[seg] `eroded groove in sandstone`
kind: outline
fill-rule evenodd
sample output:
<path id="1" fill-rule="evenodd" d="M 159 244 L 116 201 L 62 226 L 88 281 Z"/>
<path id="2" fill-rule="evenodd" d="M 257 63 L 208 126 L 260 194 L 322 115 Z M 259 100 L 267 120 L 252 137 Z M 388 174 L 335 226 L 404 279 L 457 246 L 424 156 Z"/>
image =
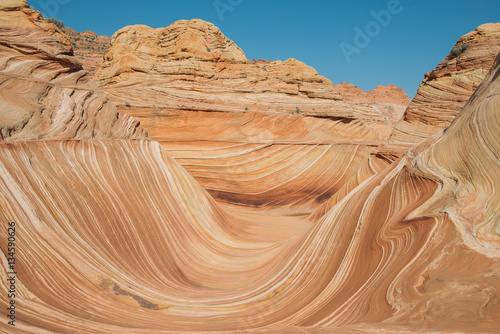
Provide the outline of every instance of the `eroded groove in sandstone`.
<path id="1" fill-rule="evenodd" d="M 418 331 L 498 332 L 500 320 L 500 259 L 499 194 L 496 188 L 500 181 L 500 54 L 488 76 L 445 133 L 438 134 L 415 147 L 391 163 L 393 156 L 378 154 L 376 145 L 349 142 L 321 143 L 311 139 L 308 143 L 268 141 L 211 140 L 195 148 L 193 138 L 179 139 L 180 131 L 169 138 L 164 132 L 163 143 L 148 140 L 133 118 L 118 115 L 94 89 L 87 89 L 86 75 L 72 69 L 60 72 L 62 64 L 42 50 L 12 58 L 13 51 L 2 43 L 4 69 L 13 74 L 6 82 L 10 94 L 0 93 L 0 104 L 16 106 L 14 117 L 0 127 L 7 135 L 0 145 L 0 235 L 7 235 L 7 222 L 15 221 L 17 232 L 17 333 L 92 333 L 253 332 L 331 332 L 356 333 Z M 288 187 L 298 172 L 303 185 L 321 183 L 320 189 L 337 191 L 311 216 L 287 216 L 272 212 L 258 212 L 216 202 L 191 174 L 211 182 L 227 174 L 247 193 L 265 194 L 264 180 L 271 175 L 277 192 L 288 193 L 297 202 L 301 187 Z M 1 4 L 0 24 L 41 25 L 30 33 L 59 36 L 21 0 L 10 0 Z M 0 307 L 5 310 L 10 301 L 7 294 L 8 246 L 4 237 L 0 238 Z M 48 97 L 19 97 L 39 86 Z M 49 113 L 41 112 L 46 100 L 60 106 Z M 47 98 L 55 92 L 64 98 L 60 105 Z M 0 331 L 13 332 L 6 322 L 1 321 Z M 15 80 L 33 81 L 27 90 Z M 84 129 L 74 131 L 73 120 Z M 318 171 L 333 168 L 320 178 Z M 25 124 L 14 132 L 16 121 Z M 170 154 L 190 170 L 189 174 Z M 64 63 L 74 62 L 69 53 Z M 293 121 L 300 125 L 300 115 Z M 268 202 L 281 198 L 264 198 Z M 256 168 L 247 161 L 256 161 Z"/>

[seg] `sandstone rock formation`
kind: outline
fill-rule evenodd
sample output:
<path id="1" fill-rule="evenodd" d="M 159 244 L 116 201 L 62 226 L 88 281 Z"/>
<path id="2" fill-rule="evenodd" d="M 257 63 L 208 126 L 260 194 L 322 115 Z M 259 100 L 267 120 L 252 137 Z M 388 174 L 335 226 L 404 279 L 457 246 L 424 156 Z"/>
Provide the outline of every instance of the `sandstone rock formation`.
<path id="1" fill-rule="evenodd" d="M 335 85 L 341 96 L 359 112 L 359 110 L 366 109 L 373 109 L 378 110 L 381 115 L 384 115 L 384 119 L 393 126 L 398 122 L 411 101 L 404 91 L 399 87 L 392 85 L 383 86 L 379 85 L 374 90 L 365 92 L 365 91 L 349 83 L 344 82 L 339 85 Z"/>
<path id="2" fill-rule="evenodd" d="M 295 59 L 289 59 L 285 61 L 248 61 L 242 50 L 226 37 L 214 25 L 204 21 L 195 19 L 188 21 L 178 21 L 166 28 L 154 29 L 144 26 L 129 26 L 118 31 L 111 39 L 112 46 L 106 55 L 104 64 L 97 74 L 97 78 L 115 100 L 137 107 L 153 107 L 165 109 L 235 113 L 250 112 L 269 112 L 273 114 L 281 114 L 309 116 L 354 122 L 358 127 L 374 129 L 373 138 L 382 139 L 389 135 L 382 129 L 390 125 L 386 115 L 375 108 L 364 107 L 364 112 L 357 110 L 344 100 L 335 87 L 329 80 L 317 74 L 314 69 Z M 353 132 L 349 137 L 357 138 L 366 135 Z"/>
<path id="3" fill-rule="evenodd" d="M 107 36 L 98 35 L 92 31 L 78 32 L 68 27 L 65 27 L 61 29 L 69 38 L 73 47 L 75 56 L 80 60 L 84 69 L 92 76 L 94 75 L 97 70 L 103 63 L 105 54 L 109 48 L 110 42 L 110 38 Z"/>
<path id="4" fill-rule="evenodd" d="M 460 38 L 446 59 L 439 64 L 436 70 L 426 74 L 426 78 L 421 84 L 416 96 L 405 112 L 404 116 L 397 124 L 387 143 L 383 144 L 371 154 L 371 160 L 376 157 L 392 160 L 396 159 L 416 144 L 447 128 L 482 81 L 490 69 L 497 54 L 500 50 L 500 23 L 482 25 L 472 32 Z M 362 169 L 346 184 L 342 188 L 326 201 L 309 218 L 312 222 L 329 210 L 348 193 L 374 172 L 367 170 L 371 173 L 366 174 L 367 169 Z M 344 88 L 339 87 L 339 91 L 345 96 L 359 99 L 364 97 L 363 92 L 355 89 L 349 84 L 343 84 Z M 364 179 L 358 176 L 365 175 Z"/>
<path id="5" fill-rule="evenodd" d="M 278 219 L 262 214 L 250 222 L 246 216 L 235 217 L 222 208 L 157 142 L 146 140 L 143 130 L 127 126 L 134 121 L 106 106 L 87 101 L 105 99 L 98 91 L 88 90 L 88 99 L 82 99 L 80 94 L 90 84 L 70 53 L 48 53 L 56 45 L 67 45 L 67 40 L 26 6 L 25 0 L 10 0 L 0 5 L 0 37 L 2 69 L 18 58 L 18 68 L 10 68 L 10 81 L 25 79 L 44 86 L 49 93 L 22 106 L 15 104 L 26 92 L 21 84 L 0 97 L 2 105 L 16 105 L 12 118 L 25 114 L 37 117 L 44 126 L 19 127 L 0 142 L 0 278 L 0 308 L 6 310 L 12 299 L 7 281 L 12 263 L 7 236 L 9 222 L 16 222 L 15 258 L 16 282 L 16 328 L 1 320 L 0 331 L 7 333 L 179 333 L 184 332 L 339 333 L 464 332 L 496 333 L 500 323 L 500 195 L 495 187 L 500 183 L 500 54 L 488 76 L 445 133 L 439 133 L 413 149 L 365 181 L 336 202 L 312 224 L 303 220 Z M 54 99 L 46 99 L 54 90 L 62 92 L 65 108 L 58 109 Z M 72 118 L 83 118 L 85 131 L 72 130 Z M 45 116 L 45 105 L 54 106 L 57 117 Z M 67 86 L 52 78 L 55 71 L 61 79 Z M 118 120 L 110 123 L 111 112 Z M 75 64 L 61 71 L 63 64 Z"/>
<path id="6" fill-rule="evenodd" d="M 348 101 L 370 103 L 384 103 L 407 107 L 411 101 L 408 96 L 403 90 L 403 89 L 394 85 L 389 85 L 385 86 L 379 85 L 372 91 L 365 91 L 350 83 L 343 82 L 340 84 L 335 86 L 344 99 Z"/>
<path id="7" fill-rule="evenodd" d="M 409 155 L 416 155 L 411 165 L 411 170 L 416 174 L 439 183 L 438 191 L 425 203 L 406 217 L 407 221 L 415 221 L 427 217 L 437 220 L 446 220 L 452 223 L 439 226 L 442 230 L 435 236 L 440 240 L 434 240 L 432 244 L 439 245 L 434 253 L 441 252 L 442 256 L 431 260 L 420 269 L 412 268 L 407 273 L 415 273 L 421 270 L 420 278 L 415 280 L 414 290 L 410 292 L 402 289 L 392 296 L 400 301 L 388 297 L 399 305 L 395 319 L 412 319 L 419 318 L 426 312 L 426 319 L 431 322 L 443 323 L 459 317 L 471 321 L 476 317 L 483 318 L 485 322 L 490 321 L 493 331 L 500 329 L 500 306 L 498 302 L 500 266 L 500 196 L 495 188 L 500 182 L 500 143 L 498 136 L 500 125 L 500 53 L 496 58 L 491 71 L 444 134 L 437 135 L 414 149 Z M 428 256 L 434 257 L 433 252 L 428 252 L 418 259 L 424 262 Z M 404 300 L 410 301 L 408 305 L 403 306 Z M 467 330 L 467 326 L 459 330 Z"/>
<path id="8" fill-rule="evenodd" d="M 254 206 L 271 205 L 305 206 L 308 210 L 327 199 L 355 174 L 358 166 L 365 165 L 372 175 L 379 170 L 378 166 L 368 166 L 370 154 L 386 140 L 404 111 L 401 100 L 386 102 L 346 101 L 329 80 L 321 76 L 312 68 L 294 59 L 283 61 L 248 61 L 243 52 L 214 25 L 201 20 L 175 22 L 167 28 L 155 29 L 144 26 L 132 26 L 121 29 L 113 37 L 103 65 L 95 76 L 113 101 L 118 103 L 121 110 L 139 119 L 152 138 L 158 141 L 215 197 L 226 202 Z"/>
<path id="9" fill-rule="evenodd" d="M 138 122 L 127 115 L 120 113 L 104 94 L 96 92 L 97 88 L 72 53 L 70 41 L 54 24 L 47 23 L 38 12 L 30 9 L 26 1 L 9 1 L 1 6 L 0 27 L 0 141 L 47 139 L 86 139 L 109 138 L 145 138 L 144 130 L 138 128 Z"/>
<path id="10" fill-rule="evenodd" d="M 403 152 L 412 146 L 447 128 L 461 110 L 472 94 L 481 83 L 491 67 L 496 56 L 500 50 L 500 23 L 491 23 L 482 25 L 475 30 L 461 37 L 446 58 L 438 65 L 436 69 L 426 74 L 425 78 L 419 87 L 417 94 L 406 111 L 403 118 L 396 126 L 388 142 L 390 148 L 384 149 Z"/>

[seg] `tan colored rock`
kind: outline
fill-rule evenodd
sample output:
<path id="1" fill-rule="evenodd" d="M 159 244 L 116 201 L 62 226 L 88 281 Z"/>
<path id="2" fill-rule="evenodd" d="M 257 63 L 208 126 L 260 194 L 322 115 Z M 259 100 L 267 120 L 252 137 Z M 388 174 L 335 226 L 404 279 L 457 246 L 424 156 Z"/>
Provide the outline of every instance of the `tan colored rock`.
<path id="1" fill-rule="evenodd" d="M 68 27 L 65 27 L 61 29 L 70 39 L 74 50 L 74 54 L 81 62 L 84 69 L 93 77 L 97 70 L 103 63 L 105 54 L 109 48 L 110 42 L 110 37 L 98 35 L 92 31 L 78 32 Z"/>
<path id="2" fill-rule="evenodd" d="M 400 118 L 405 107 L 391 103 L 350 102 L 345 100 L 329 80 L 319 75 L 314 69 L 295 59 L 283 61 L 248 61 L 241 50 L 212 24 L 199 20 L 177 21 L 166 28 L 154 29 L 144 26 L 132 26 L 121 29 L 112 37 L 111 46 L 96 77 L 111 99 L 119 104 L 119 109 L 137 118 L 152 137 L 157 140 L 217 199 L 239 205 L 260 206 L 302 206 L 301 212 L 306 212 L 328 198 L 356 173 L 355 168 L 367 161 L 374 148 L 385 141 Z"/>
<path id="3" fill-rule="evenodd" d="M 459 317 L 473 322 L 481 318 L 497 327 L 500 322 L 500 306 L 496 301 L 499 295 L 500 251 L 500 194 L 495 190 L 500 181 L 500 171 L 498 130 L 500 126 L 500 54 L 498 54 L 490 72 L 445 133 L 436 135 L 411 151 L 409 155 L 416 155 L 411 170 L 415 173 L 438 182 L 441 186 L 430 199 L 407 216 L 407 221 L 417 221 L 423 217 L 432 217 L 436 222 L 443 221 L 432 243 L 438 246 L 423 253 L 420 260 L 427 263 L 418 265 L 408 271 L 408 275 L 415 275 L 413 291 L 405 291 L 399 287 L 389 299 L 399 309 L 394 320 L 426 318 L 428 322 L 452 321 Z M 404 285 L 404 278 L 400 278 L 399 286 Z"/>
<path id="4" fill-rule="evenodd" d="M 122 333 L 129 331 L 140 333 L 260 331 L 265 333 L 288 332 L 361 332 L 442 331 L 495 333 L 499 325 L 500 262 L 498 232 L 498 196 L 495 186 L 500 180 L 498 128 L 500 124 L 500 55 L 494 70 L 446 133 L 425 142 L 352 191 L 313 224 L 289 232 L 286 224 L 272 223 L 264 213 L 253 223 L 227 215 L 191 177 L 153 141 L 111 140 L 34 141 L 0 144 L 0 217 L 5 221 L 15 221 L 19 237 L 17 247 L 16 305 L 20 305 L 16 326 L 25 332 Z M 6 281 L 7 269 L 0 265 L 0 276 Z M 0 295 L 7 296 L 8 288 L 4 283 L 0 288 Z M 6 322 L 0 322 L 0 328 L 7 332 L 10 328 Z M 9 299 L 1 297 L 0 306 L 6 308 Z"/>
<path id="5" fill-rule="evenodd" d="M 345 101 L 331 82 L 318 74 L 314 69 L 295 59 L 283 61 L 248 61 L 241 49 L 223 35 L 213 24 L 200 20 L 179 21 L 166 28 L 154 29 L 144 26 L 132 26 L 121 29 L 112 38 L 112 46 L 105 57 L 105 62 L 95 77 L 117 101 L 122 103 L 127 102 L 134 106 L 218 112 L 263 112 L 297 114 L 308 116 L 332 118 L 348 118 L 370 126 L 374 123 L 386 125 L 385 115 L 377 115 L 376 111 L 368 115 L 359 114 Z M 158 98 L 160 92 L 166 98 Z"/>
<path id="6" fill-rule="evenodd" d="M 24 8 L 29 8 L 29 5 L 27 1 L 25 0 L 3 0 L 1 6 L 4 11 L 15 11 L 20 10 Z"/>
<path id="7" fill-rule="evenodd" d="M 479 27 L 474 31 L 460 38 L 457 44 L 445 60 L 438 65 L 436 70 L 426 74 L 426 78 L 421 85 L 414 99 L 408 107 L 403 117 L 397 124 L 389 140 L 371 153 L 370 157 L 354 177 L 318 208 L 314 212 L 308 219 L 315 221 L 336 204 L 366 179 L 380 171 L 379 167 L 389 162 L 396 160 L 417 143 L 440 132 L 451 123 L 486 75 L 500 49 L 500 23 L 497 24 L 486 24 Z M 339 89 L 347 99 L 356 100 L 363 100 L 368 98 L 366 93 L 352 85 L 343 83 Z M 463 43 L 472 43 L 467 47 L 462 47 Z"/>
<path id="8" fill-rule="evenodd" d="M 341 84 L 335 86 L 344 99 L 348 101 L 371 103 L 385 103 L 398 105 L 407 107 L 411 101 L 408 96 L 403 90 L 403 89 L 394 85 L 389 85 L 385 86 L 379 85 L 373 90 L 369 91 L 365 91 L 352 84 L 343 81 Z"/>
<path id="9" fill-rule="evenodd" d="M 12 1 L 0 4 L 0 140 L 5 141 L 44 139 L 80 139 L 103 138 L 147 138 L 144 130 L 138 127 L 138 122 L 127 115 L 118 112 L 113 104 L 97 88 L 74 56 L 70 41 L 54 24 L 48 23 L 43 19 L 40 13 L 29 8 L 26 1 Z"/>
<path id="10" fill-rule="evenodd" d="M 355 113 L 358 117 L 367 119 L 376 120 L 386 125 L 388 131 L 392 131 L 397 122 L 399 121 L 411 101 L 401 88 L 393 85 L 383 86 L 379 85 L 374 90 L 366 92 L 352 84 L 344 82 L 335 86 L 343 98 L 355 109 Z"/>
<path id="11" fill-rule="evenodd" d="M 388 142 L 389 150 L 395 150 L 401 152 L 439 132 L 448 127 L 483 80 L 490 69 L 496 56 L 500 50 L 500 23 L 483 24 L 474 31 L 462 36 L 447 57 L 438 65 L 436 69 L 426 74 L 425 78 L 419 87 L 417 94 L 409 106 L 400 122 L 396 126 Z"/>
<path id="12" fill-rule="evenodd" d="M 108 108 L 83 101 L 81 94 L 91 84 L 71 55 L 56 58 L 68 43 L 43 37 L 59 34 L 50 26 L 42 32 L 27 31 L 22 22 L 16 29 L 2 28 L 0 61 L 8 71 L 2 73 L 0 103 L 18 108 L 8 114 L 13 124 L 23 112 L 34 115 L 45 107 L 45 99 L 19 98 L 36 87 L 26 84 L 25 92 L 17 81 L 27 78 L 49 91 L 71 89 L 49 124 L 71 124 L 71 119 L 86 119 L 82 126 L 96 131 L 97 135 L 72 130 L 47 133 L 44 126 L 24 127 L 0 144 L 0 244 L 0 308 L 6 310 L 11 304 L 11 269 L 16 271 L 15 283 L 16 327 L 0 320 L 0 331 L 7 333 L 130 333 L 147 334 L 185 332 L 338 333 L 464 332 L 496 333 L 500 322 L 500 233 L 499 221 L 500 145 L 500 54 L 488 76 L 447 131 L 427 140 L 378 173 L 362 163 L 357 175 L 346 175 L 345 195 L 311 225 L 302 217 L 221 207 L 156 141 L 130 139 L 141 134 L 124 132 L 121 123 L 109 130 Z M 303 156 L 321 157 L 326 150 L 318 144 L 288 147 L 301 162 L 287 176 L 305 177 L 298 166 L 315 165 Z M 355 154 L 366 155 L 361 146 L 343 144 L 346 153 L 337 155 L 338 176 L 352 168 Z M 16 36 L 38 37 L 48 45 L 37 45 L 29 55 L 9 46 L 21 45 Z M 246 172 L 243 161 L 232 161 L 231 172 L 242 166 L 242 175 L 264 177 L 272 164 L 264 163 L 254 174 Z M 258 156 L 279 165 L 291 162 L 280 159 L 280 148 L 271 148 L 269 154 Z M 219 143 L 218 157 L 231 160 L 232 148 Z M 102 101 L 98 93 L 89 89 L 84 99 Z M 367 179 L 351 190 L 351 181 L 358 177 Z M 7 237 L 15 233 L 15 256 Z M 13 86 L 11 94 L 4 93 L 4 84 Z M 29 50 L 27 41 L 18 49 Z M 380 157 L 369 162 L 378 165 Z M 18 66 L 12 69 L 7 59 Z M 324 174 L 325 183 L 333 182 Z"/>

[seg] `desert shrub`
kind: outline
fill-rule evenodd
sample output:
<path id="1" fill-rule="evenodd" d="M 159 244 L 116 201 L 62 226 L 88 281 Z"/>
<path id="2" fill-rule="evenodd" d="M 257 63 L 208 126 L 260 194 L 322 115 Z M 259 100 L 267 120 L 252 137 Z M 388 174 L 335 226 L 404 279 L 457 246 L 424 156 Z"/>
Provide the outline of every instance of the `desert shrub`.
<path id="1" fill-rule="evenodd" d="M 457 45 L 452 49 L 452 53 L 456 56 L 457 56 L 464 52 L 469 46 L 469 44 L 465 43 L 461 43 L 463 44 Z"/>
<path id="2" fill-rule="evenodd" d="M 46 20 L 47 22 L 55 24 L 58 28 L 64 28 L 64 22 L 61 20 L 59 20 L 53 17 L 47 17 Z"/>

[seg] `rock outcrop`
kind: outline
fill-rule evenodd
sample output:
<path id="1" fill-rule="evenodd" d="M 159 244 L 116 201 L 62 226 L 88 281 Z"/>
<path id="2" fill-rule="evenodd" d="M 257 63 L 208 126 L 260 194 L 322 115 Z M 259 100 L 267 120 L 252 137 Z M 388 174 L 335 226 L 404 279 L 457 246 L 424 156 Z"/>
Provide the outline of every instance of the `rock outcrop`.
<path id="1" fill-rule="evenodd" d="M 343 82 L 340 84 L 335 86 L 339 92 L 346 101 L 369 103 L 384 103 L 407 107 L 411 101 L 407 94 L 403 90 L 403 89 L 394 85 L 389 85 L 385 86 L 379 85 L 374 89 L 370 91 L 365 91 L 350 83 Z"/>
<path id="2" fill-rule="evenodd" d="M 330 117 L 355 118 L 352 108 L 346 103 L 327 79 L 318 75 L 315 70 L 294 59 L 274 62 L 262 61 L 251 62 L 247 60 L 242 50 L 226 37 L 213 24 L 200 20 L 176 21 L 168 28 L 154 29 L 144 26 L 132 26 L 121 29 L 112 38 L 112 45 L 105 57 L 105 62 L 97 74 L 97 79 L 113 97 L 119 98 L 137 107 L 141 106 L 187 110 L 218 112 L 271 112 L 291 115 L 296 114 Z M 159 100 L 158 92 L 164 93 Z"/>
<path id="3" fill-rule="evenodd" d="M 416 95 L 401 120 L 396 126 L 384 150 L 402 152 L 416 144 L 447 128 L 462 109 L 473 93 L 481 83 L 490 69 L 496 56 L 500 50 L 500 23 L 491 23 L 479 26 L 476 30 L 461 37 L 446 58 L 438 65 L 436 69 L 426 74 L 424 80 L 420 85 Z"/>
<path id="4" fill-rule="evenodd" d="M 401 118 L 411 101 L 403 89 L 394 85 L 381 86 L 377 86 L 374 90 L 365 92 L 365 91 L 350 83 L 343 82 L 339 85 L 334 85 L 340 94 L 355 110 L 356 115 L 372 115 L 372 117 L 378 117 L 375 115 L 380 115 L 386 124 L 392 129 Z"/>
<path id="5" fill-rule="evenodd" d="M 110 45 L 110 38 L 107 36 L 98 35 L 92 31 L 78 32 L 68 27 L 65 27 L 61 29 L 69 38 L 72 44 L 75 56 L 79 59 L 82 64 L 82 67 L 93 77 L 96 71 L 100 68 L 104 61 L 104 56 Z"/>
<path id="6" fill-rule="evenodd" d="M 112 45 L 105 57 L 105 62 L 95 77 L 116 101 L 136 107 L 154 107 L 164 109 L 231 113 L 265 113 L 308 116 L 338 120 L 355 124 L 359 128 L 364 128 L 372 132 L 370 139 L 384 139 L 396 121 L 387 119 L 387 113 L 368 105 L 358 108 L 346 102 L 329 80 L 319 75 L 314 69 L 295 59 L 274 62 L 262 60 L 254 61 L 247 60 L 242 50 L 216 27 L 208 22 L 195 19 L 178 21 L 166 28 L 154 29 L 142 25 L 123 28 L 112 37 Z M 351 130 L 349 137 L 366 139 L 366 134 Z M 399 117 L 398 111 L 394 113 Z"/>
<path id="7" fill-rule="evenodd" d="M 7 141 L 50 139 L 146 138 L 146 132 L 138 126 L 138 121 L 118 111 L 104 94 L 100 92 L 74 56 L 70 41 L 54 24 L 46 22 L 39 12 L 29 8 L 26 1 L 11 1 L 0 5 L 0 141 Z"/>

